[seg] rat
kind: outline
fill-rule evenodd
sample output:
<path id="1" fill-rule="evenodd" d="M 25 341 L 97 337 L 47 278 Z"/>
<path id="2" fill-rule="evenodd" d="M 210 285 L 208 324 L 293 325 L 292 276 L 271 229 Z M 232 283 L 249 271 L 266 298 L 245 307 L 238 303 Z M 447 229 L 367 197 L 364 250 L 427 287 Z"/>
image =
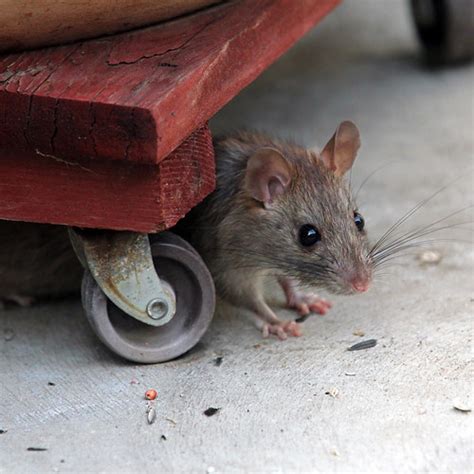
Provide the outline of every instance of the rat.
<path id="1" fill-rule="evenodd" d="M 360 146 L 360 136 L 357 127 L 349 120 L 340 124 L 332 137 L 320 153 L 259 133 L 243 132 L 215 139 L 217 178 L 216 190 L 182 220 L 176 228 L 199 252 L 209 268 L 220 296 L 237 306 L 251 310 L 258 327 L 266 338 L 272 333 L 282 339 L 301 335 L 301 325 L 294 321 L 282 321 L 265 301 L 263 287 L 266 280 L 276 278 L 284 291 L 288 306 L 304 316 L 312 312 L 324 314 L 330 309 L 331 303 L 311 292 L 304 292 L 302 287 L 320 287 L 335 293 L 348 294 L 367 291 L 371 281 L 373 269 L 364 221 L 352 197 L 344 176 L 352 166 Z M 70 245 L 65 227 L 4 221 L 0 223 L 0 247 L 6 251 L 0 252 L 0 300 L 12 300 L 26 305 L 34 298 L 61 296 L 79 291 L 82 268 Z"/>
<path id="2" fill-rule="evenodd" d="M 263 289 L 265 281 L 276 278 L 284 291 L 288 307 L 303 315 L 313 312 L 324 314 L 330 309 L 332 303 L 311 292 L 305 292 L 302 287 L 318 287 L 337 294 L 351 294 L 366 292 L 371 282 L 373 269 L 364 219 L 358 210 L 344 176 L 353 164 L 360 146 L 360 132 L 352 121 L 344 121 L 337 128 L 334 134 L 320 153 L 261 133 L 241 132 L 215 140 L 217 182 L 215 191 L 193 210 L 178 226 L 205 261 L 213 277 L 218 294 L 232 304 L 250 310 L 257 326 L 266 338 L 272 334 L 284 341 L 289 336 L 301 336 L 301 325 L 295 321 L 282 321 L 264 299 Z"/>
<path id="3" fill-rule="evenodd" d="M 0 308 L 4 302 L 13 302 L 22 306 L 28 306 L 37 299 L 58 297 L 79 293 L 83 269 L 76 256 L 69 241 L 67 227 L 44 224 L 30 223 L 11 221 L 0 221 Z"/>

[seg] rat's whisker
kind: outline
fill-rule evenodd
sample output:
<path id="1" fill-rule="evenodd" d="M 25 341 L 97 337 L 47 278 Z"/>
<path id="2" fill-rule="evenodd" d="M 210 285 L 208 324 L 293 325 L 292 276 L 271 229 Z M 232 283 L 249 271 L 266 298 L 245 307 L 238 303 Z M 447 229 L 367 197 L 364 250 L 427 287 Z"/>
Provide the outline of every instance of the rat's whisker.
<path id="1" fill-rule="evenodd" d="M 435 192 L 426 198 L 422 200 L 400 218 L 384 233 L 371 249 L 371 252 L 375 251 L 378 248 L 385 242 L 390 235 L 405 222 L 429 202 L 433 200 L 437 196 L 444 191 L 453 184 L 463 178 L 465 176 L 459 176 L 439 189 Z"/>

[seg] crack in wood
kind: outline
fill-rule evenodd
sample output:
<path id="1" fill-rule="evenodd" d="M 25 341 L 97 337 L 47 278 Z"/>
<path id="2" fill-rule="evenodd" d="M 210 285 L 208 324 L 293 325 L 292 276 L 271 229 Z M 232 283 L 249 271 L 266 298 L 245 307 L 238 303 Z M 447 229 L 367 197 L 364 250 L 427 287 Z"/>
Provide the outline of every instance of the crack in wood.
<path id="1" fill-rule="evenodd" d="M 115 67 L 125 65 L 131 65 L 136 64 L 142 61 L 166 55 L 166 54 L 182 50 L 183 49 L 198 36 L 211 25 L 222 18 L 220 16 L 216 16 L 209 21 L 205 24 L 196 32 L 180 45 L 176 47 L 167 50 L 163 52 L 155 53 L 147 55 L 140 56 L 139 58 L 131 60 L 125 60 L 114 62 L 107 58 L 106 62 L 108 66 Z M 159 66 L 166 67 L 177 67 L 177 65 L 168 65 L 171 63 L 160 63 Z"/>
<path id="2" fill-rule="evenodd" d="M 40 156 L 45 158 L 49 158 L 57 162 L 71 166 L 74 166 L 79 168 L 85 171 L 95 174 L 91 169 L 87 168 L 76 162 L 71 162 L 63 159 L 51 154 L 41 152 L 40 150 L 36 148 L 35 153 Z"/>

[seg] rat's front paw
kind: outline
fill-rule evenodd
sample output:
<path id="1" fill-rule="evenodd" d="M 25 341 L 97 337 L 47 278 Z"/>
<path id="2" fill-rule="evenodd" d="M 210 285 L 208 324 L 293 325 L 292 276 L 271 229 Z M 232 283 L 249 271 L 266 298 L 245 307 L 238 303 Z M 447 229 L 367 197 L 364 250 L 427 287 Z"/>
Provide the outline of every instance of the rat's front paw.
<path id="1" fill-rule="evenodd" d="M 315 293 L 294 292 L 288 302 L 288 307 L 296 310 L 299 314 L 303 316 L 307 315 L 312 312 L 322 315 L 326 314 L 328 310 L 333 306 L 329 301 L 319 297 Z"/>
<path id="2" fill-rule="evenodd" d="M 264 323 L 262 327 L 262 334 L 264 338 L 268 338 L 271 334 L 276 336 L 281 340 L 286 340 L 290 336 L 294 337 L 298 337 L 302 335 L 301 328 L 299 324 L 293 321 L 282 321 L 275 324 L 268 323 Z"/>

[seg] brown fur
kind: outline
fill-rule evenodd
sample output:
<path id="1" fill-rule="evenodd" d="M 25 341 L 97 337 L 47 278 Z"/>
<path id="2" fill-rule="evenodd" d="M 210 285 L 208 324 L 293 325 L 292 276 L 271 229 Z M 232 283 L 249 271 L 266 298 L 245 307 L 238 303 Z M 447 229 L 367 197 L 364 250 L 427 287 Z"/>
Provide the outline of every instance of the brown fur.
<path id="1" fill-rule="evenodd" d="M 365 232 L 359 232 L 354 224 L 353 215 L 356 207 L 344 179 L 337 176 L 327 168 L 317 154 L 294 144 L 274 139 L 262 134 L 244 132 L 215 142 L 217 165 L 217 188 L 180 226 L 203 257 L 213 275 L 218 291 L 234 303 L 251 307 L 252 303 L 246 304 L 246 299 L 255 296 L 255 287 L 269 276 L 293 278 L 308 286 L 323 287 L 335 293 L 352 293 L 348 281 L 351 277 L 359 275 L 370 278 L 372 266 L 367 256 L 368 246 Z M 271 147 L 279 151 L 289 162 L 292 172 L 292 180 L 286 193 L 269 209 L 250 197 L 243 187 L 247 161 L 261 147 Z M 304 224 L 314 224 L 319 230 L 323 239 L 310 249 L 299 245 L 298 230 Z"/>
<path id="2" fill-rule="evenodd" d="M 17 222 L 0 221 L 0 300 L 28 296 L 36 297 L 47 296 L 60 296 L 79 291 L 82 272 L 82 268 L 73 251 L 65 227 L 48 225 Z"/>

